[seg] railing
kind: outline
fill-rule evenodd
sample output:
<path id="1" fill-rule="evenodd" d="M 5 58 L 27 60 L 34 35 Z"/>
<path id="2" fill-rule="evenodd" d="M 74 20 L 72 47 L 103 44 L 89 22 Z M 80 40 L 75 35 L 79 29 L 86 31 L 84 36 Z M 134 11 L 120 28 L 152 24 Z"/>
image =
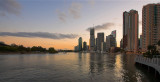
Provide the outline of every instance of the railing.
<path id="1" fill-rule="evenodd" d="M 135 59 L 135 62 L 137 62 L 148 66 L 152 67 L 159 72 L 160 75 L 160 56 L 156 55 L 155 54 L 151 60 L 151 58 L 143 57 L 143 55 L 137 55 Z"/>

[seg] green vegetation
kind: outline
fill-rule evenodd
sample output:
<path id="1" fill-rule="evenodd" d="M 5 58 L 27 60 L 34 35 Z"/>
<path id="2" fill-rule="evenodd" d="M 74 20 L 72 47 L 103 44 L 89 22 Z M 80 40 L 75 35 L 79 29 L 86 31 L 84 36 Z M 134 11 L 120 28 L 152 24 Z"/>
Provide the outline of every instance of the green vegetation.
<path id="1" fill-rule="evenodd" d="M 160 54 L 157 50 L 155 45 L 149 45 L 148 47 L 148 51 L 142 55 L 146 56 L 145 57 L 153 58 L 153 55 L 160 55 Z M 160 39 L 157 44 L 158 44 L 159 47 L 160 45 Z"/>
<path id="2" fill-rule="evenodd" d="M 57 53 L 57 51 L 52 47 L 50 47 L 47 51 L 47 49 L 40 46 L 26 47 L 25 47 L 22 45 L 18 45 L 14 44 L 8 45 L 3 42 L 0 42 L 0 52 L 6 53 L 9 52 L 15 52 L 26 53 L 39 52 L 43 52 L 48 53 L 46 52 L 53 53 Z"/>
<path id="3" fill-rule="evenodd" d="M 52 47 L 51 46 L 48 50 L 49 53 L 53 53 L 58 52 Z"/>

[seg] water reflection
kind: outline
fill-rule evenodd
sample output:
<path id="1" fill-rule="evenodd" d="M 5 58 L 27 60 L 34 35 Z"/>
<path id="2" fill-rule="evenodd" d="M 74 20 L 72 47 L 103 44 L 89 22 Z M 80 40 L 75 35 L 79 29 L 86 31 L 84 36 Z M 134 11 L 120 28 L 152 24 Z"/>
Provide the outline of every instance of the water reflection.
<path id="1" fill-rule="evenodd" d="M 101 61 L 105 61 L 103 57 L 102 56 L 104 55 L 92 53 L 90 56 L 90 72 L 93 73 L 103 72 L 104 68 L 104 64 L 105 66 L 104 62 Z"/>
<path id="2" fill-rule="evenodd" d="M 9 81 L 15 81 L 15 82 L 19 81 L 23 82 L 40 81 L 62 82 L 66 81 L 66 82 L 70 81 L 79 82 L 145 82 L 160 81 L 153 77 L 153 75 L 146 74 L 146 73 L 141 71 L 141 70 L 136 68 L 134 64 L 134 55 L 116 54 L 106 54 L 86 53 L 60 53 L 56 54 L 46 54 L 18 55 L 0 55 L 0 82 L 4 81 L 8 82 Z"/>
<path id="3" fill-rule="evenodd" d="M 115 65 L 115 69 L 114 67 L 115 72 L 116 73 L 114 73 L 116 77 L 121 78 L 121 76 L 125 76 L 123 74 L 123 70 L 122 66 L 123 68 L 122 63 L 122 59 L 121 55 L 116 55 L 115 60 L 116 60 Z"/>

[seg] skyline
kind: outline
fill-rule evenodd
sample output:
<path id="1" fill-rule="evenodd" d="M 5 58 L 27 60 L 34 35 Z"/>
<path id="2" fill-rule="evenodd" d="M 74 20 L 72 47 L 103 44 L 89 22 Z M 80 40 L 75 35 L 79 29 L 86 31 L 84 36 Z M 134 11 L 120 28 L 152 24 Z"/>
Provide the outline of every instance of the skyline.
<path id="1" fill-rule="evenodd" d="M 17 44 L 21 44 L 25 46 L 42 46 L 47 48 L 52 46 L 56 48 L 57 49 L 73 49 L 75 44 L 76 46 L 78 43 L 78 38 L 81 37 L 84 39 L 82 40 L 87 42 L 88 45 L 89 41 L 89 31 L 86 30 L 94 25 L 95 29 L 95 38 L 98 31 L 99 32 L 104 32 L 105 36 L 109 35 L 110 34 L 112 30 L 117 30 L 117 45 L 120 46 L 120 41 L 122 37 L 123 21 L 123 13 L 124 11 L 128 11 L 132 9 L 137 10 L 139 14 L 139 36 L 142 32 L 142 23 L 141 25 L 142 17 L 142 7 L 150 3 L 158 3 L 158 0 L 152 0 L 154 1 L 147 0 L 143 1 L 145 0 L 137 1 L 139 0 L 132 1 L 120 0 L 122 1 L 113 0 L 115 1 L 107 0 L 103 0 L 99 1 L 99 0 L 76 1 L 72 0 L 68 1 L 64 0 L 58 1 L 60 0 L 46 0 L 44 3 L 44 0 L 37 1 L 37 0 L 33 1 L 17 0 L 15 0 L 11 2 L 9 0 L 3 1 L 5 0 L 0 0 L 2 2 L 1 4 L 5 3 L 6 4 L 12 4 L 12 8 L 5 6 L 4 5 L 0 6 L 0 18 L 1 16 L 0 23 L 0 41 L 2 41 L 8 44 L 14 43 Z M 62 37 L 59 35 L 63 34 L 63 38 L 49 38 L 51 37 L 47 38 L 41 37 L 45 35 L 43 35 L 31 37 L 27 35 L 21 36 L 15 34 L 15 36 L 10 36 L 11 32 L 23 32 L 23 34 L 28 33 L 31 35 L 36 34 L 34 33 L 40 32 L 43 34 L 50 34 L 48 35 L 57 34 L 54 36 Z M 4 37 L 4 32 L 6 32 L 9 36 L 5 36 Z M 14 37 L 17 36 L 19 37 Z"/>

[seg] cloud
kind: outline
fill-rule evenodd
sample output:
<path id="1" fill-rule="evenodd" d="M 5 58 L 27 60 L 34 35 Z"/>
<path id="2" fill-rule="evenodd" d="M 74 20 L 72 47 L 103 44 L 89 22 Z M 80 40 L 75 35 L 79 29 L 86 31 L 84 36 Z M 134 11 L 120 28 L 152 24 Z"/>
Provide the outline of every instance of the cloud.
<path id="1" fill-rule="evenodd" d="M 0 0 L 0 16 L 6 16 L 6 14 L 12 14 L 19 15 L 20 14 L 21 6 L 16 0 Z"/>
<path id="2" fill-rule="evenodd" d="M 66 17 L 67 17 L 65 13 L 58 10 L 57 11 L 57 12 L 59 20 L 63 21 L 61 22 L 66 22 Z"/>
<path id="3" fill-rule="evenodd" d="M 69 10 L 70 14 L 76 19 L 81 17 L 81 11 L 82 5 L 79 3 L 77 3 L 73 2 L 70 7 Z"/>
<path id="4" fill-rule="evenodd" d="M 94 5 L 95 5 L 95 0 L 89 0 L 89 4 Z"/>
<path id="5" fill-rule="evenodd" d="M 71 16 L 72 17 L 75 19 L 77 19 L 81 17 L 81 11 L 82 5 L 81 4 L 76 2 L 72 2 L 70 6 L 67 10 L 68 11 L 62 12 L 58 10 L 56 11 L 58 16 L 58 19 L 63 22 L 66 22 L 67 21 L 67 17 Z"/>
<path id="6" fill-rule="evenodd" d="M 104 30 L 108 29 L 116 24 L 112 23 L 103 23 L 105 24 L 95 26 L 94 25 L 94 29 L 97 31 L 100 30 Z M 88 31 L 92 28 L 93 28 L 93 27 L 88 27 L 90 28 L 85 29 Z"/>
<path id="7" fill-rule="evenodd" d="M 0 12 L 0 16 L 5 16 L 7 15 L 3 12 Z"/>
<path id="8" fill-rule="evenodd" d="M 23 37 L 32 37 L 30 38 L 37 37 L 42 38 L 55 39 L 73 39 L 79 36 L 75 34 L 67 34 L 55 33 L 41 32 L 18 32 L 14 33 L 10 32 L 0 32 L 0 36 L 10 36 Z"/>

